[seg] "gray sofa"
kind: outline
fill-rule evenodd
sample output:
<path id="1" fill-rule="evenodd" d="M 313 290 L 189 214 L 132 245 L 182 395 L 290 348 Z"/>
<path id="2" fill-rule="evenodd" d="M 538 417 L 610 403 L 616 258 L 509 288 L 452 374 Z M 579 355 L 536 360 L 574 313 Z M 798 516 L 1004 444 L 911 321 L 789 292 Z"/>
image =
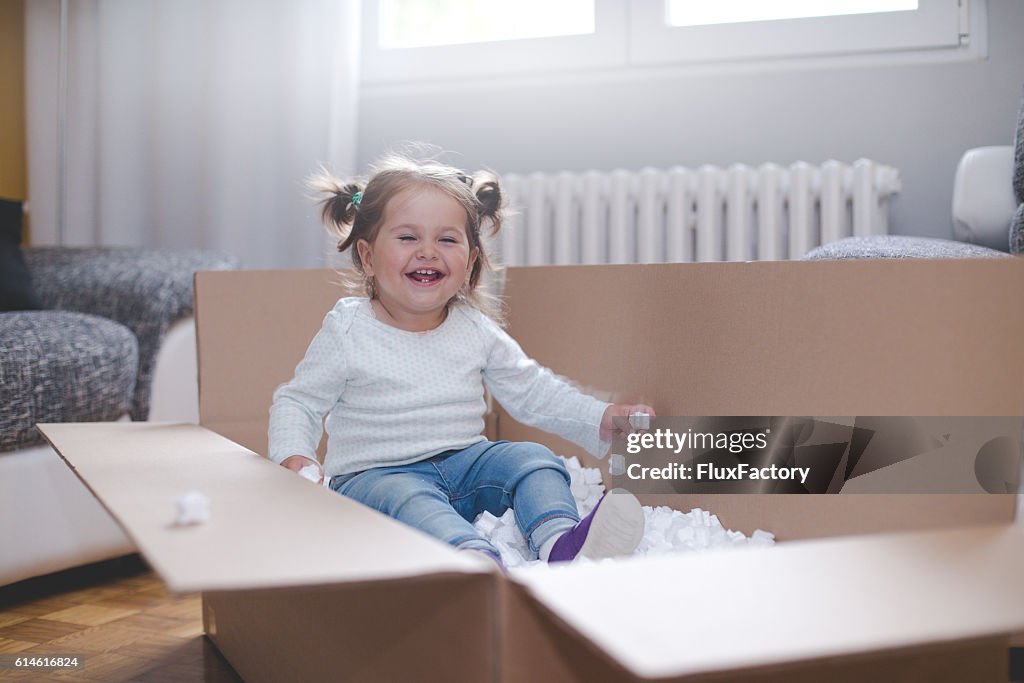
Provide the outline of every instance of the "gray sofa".
<path id="1" fill-rule="evenodd" d="M 1003 258 L 1024 253 L 1024 98 L 1021 99 L 1012 146 L 979 148 L 968 151 L 960 161 L 954 182 L 953 218 L 955 235 L 961 241 L 901 236 L 878 236 L 850 237 L 814 248 L 803 259 L 908 258 Z"/>
<path id="2" fill-rule="evenodd" d="M 234 257 L 214 251 L 100 247 L 90 248 L 31 247 L 20 250 L 42 309 L 0 312 L 0 520 L 0 543 L 6 550 L 0 556 L 0 585 L 130 552 L 134 549 L 108 515 L 41 438 L 35 423 L 52 422 L 164 419 L 187 419 L 195 415 L 195 358 L 192 283 L 195 271 L 238 267 Z"/>

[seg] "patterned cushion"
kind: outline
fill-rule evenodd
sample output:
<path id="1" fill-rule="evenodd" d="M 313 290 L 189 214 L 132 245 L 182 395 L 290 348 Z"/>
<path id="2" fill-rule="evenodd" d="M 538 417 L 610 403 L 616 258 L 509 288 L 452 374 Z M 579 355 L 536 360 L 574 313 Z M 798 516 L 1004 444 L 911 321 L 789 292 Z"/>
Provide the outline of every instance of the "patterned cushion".
<path id="1" fill-rule="evenodd" d="M 147 419 L 155 358 L 164 334 L 173 322 L 193 313 L 193 277 L 196 270 L 230 269 L 239 265 L 233 257 L 217 251 L 137 248 L 88 247 L 84 248 L 33 247 L 22 250 L 44 308 L 72 310 L 102 316 L 120 322 L 134 332 L 138 340 L 139 356 L 138 374 L 130 414 L 135 421 Z"/>
<path id="2" fill-rule="evenodd" d="M 138 347 L 135 336 L 128 328 L 111 320 L 85 314 L 57 311 L 0 312 L 0 420 L 0 450 L 8 450 L 43 442 L 34 425 L 39 422 L 101 421 L 116 419 L 129 410 L 136 378 Z"/>
<path id="3" fill-rule="evenodd" d="M 817 247 L 806 254 L 804 260 L 885 258 L 889 259 L 940 258 L 1012 258 L 1008 253 L 981 246 L 941 239 L 890 235 L 882 236 L 850 237 Z"/>
<path id="4" fill-rule="evenodd" d="M 1014 216 L 1011 220 L 1010 235 L 1010 252 L 1017 255 L 1024 253 L 1024 203 L 1020 203 Z"/>
<path id="5" fill-rule="evenodd" d="M 1009 237 L 1009 244 L 1011 253 L 1016 254 L 1024 253 L 1024 97 L 1022 97 L 1018 113 L 1017 125 L 1015 134 L 1014 151 L 1013 187 L 1018 206 L 1017 210 L 1011 222 Z"/>

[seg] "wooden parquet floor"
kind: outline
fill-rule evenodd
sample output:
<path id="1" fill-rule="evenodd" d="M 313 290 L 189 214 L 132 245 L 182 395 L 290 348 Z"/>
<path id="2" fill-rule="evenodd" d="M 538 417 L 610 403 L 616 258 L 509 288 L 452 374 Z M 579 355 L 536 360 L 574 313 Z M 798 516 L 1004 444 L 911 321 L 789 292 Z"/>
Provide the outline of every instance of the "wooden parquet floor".
<path id="1" fill-rule="evenodd" d="M 12 654 L 27 656 L 81 656 L 83 664 L 79 669 L 53 670 L 20 670 L 0 667 L 0 680 L 56 681 L 79 680 L 83 681 L 236 682 L 241 680 L 203 634 L 200 595 L 170 596 L 159 579 L 135 555 L 0 588 L 0 658 L 7 662 Z"/>

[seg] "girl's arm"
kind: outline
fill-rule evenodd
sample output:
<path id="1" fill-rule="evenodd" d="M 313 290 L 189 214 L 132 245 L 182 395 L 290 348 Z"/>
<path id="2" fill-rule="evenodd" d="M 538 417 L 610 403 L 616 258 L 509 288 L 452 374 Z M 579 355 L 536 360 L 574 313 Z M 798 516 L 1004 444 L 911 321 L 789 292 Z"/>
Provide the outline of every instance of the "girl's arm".
<path id="1" fill-rule="evenodd" d="M 309 463 L 292 456 L 298 456 L 316 463 L 316 450 L 323 433 L 323 418 L 335 404 L 343 391 L 347 374 L 347 366 L 343 344 L 343 327 L 340 314 L 332 310 L 325 318 L 322 328 L 313 339 L 304 357 L 297 367 L 293 379 L 277 388 L 273 395 L 268 432 L 269 442 L 268 457 L 273 461 L 296 471 Z"/>
<path id="2" fill-rule="evenodd" d="M 610 404 L 585 394 L 526 355 L 516 341 L 495 324 L 490 324 L 488 332 L 494 336 L 484 373 L 484 382 L 494 398 L 518 421 L 559 435 L 581 446 L 597 457 L 603 457 L 607 452 L 616 430 L 613 417 L 626 416 L 633 412 L 647 412 L 653 416 L 653 409 L 645 405 Z"/>

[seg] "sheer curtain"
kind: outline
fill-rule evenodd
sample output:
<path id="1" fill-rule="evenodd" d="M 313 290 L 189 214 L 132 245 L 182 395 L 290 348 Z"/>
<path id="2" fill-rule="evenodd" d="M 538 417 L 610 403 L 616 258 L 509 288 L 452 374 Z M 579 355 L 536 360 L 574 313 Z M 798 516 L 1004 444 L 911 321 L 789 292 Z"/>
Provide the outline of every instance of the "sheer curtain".
<path id="1" fill-rule="evenodd" d="M 329 249 L 303 180 L 322 163 L 342 173 L 354 172 L 360 27 L 358 0 L 77 0 L 68 3 L 66 152 L 62 164 L 58 147 L 59 0 L 34 0 L 26 5 L 26 60 L 31 234 L 33 244 L 114 245 L 223 248 L 240 258 L 246 267 L 295 267 L 324 265 Z M 58 229 L 60 201 L 64 201 L 64 229 Z"/>

